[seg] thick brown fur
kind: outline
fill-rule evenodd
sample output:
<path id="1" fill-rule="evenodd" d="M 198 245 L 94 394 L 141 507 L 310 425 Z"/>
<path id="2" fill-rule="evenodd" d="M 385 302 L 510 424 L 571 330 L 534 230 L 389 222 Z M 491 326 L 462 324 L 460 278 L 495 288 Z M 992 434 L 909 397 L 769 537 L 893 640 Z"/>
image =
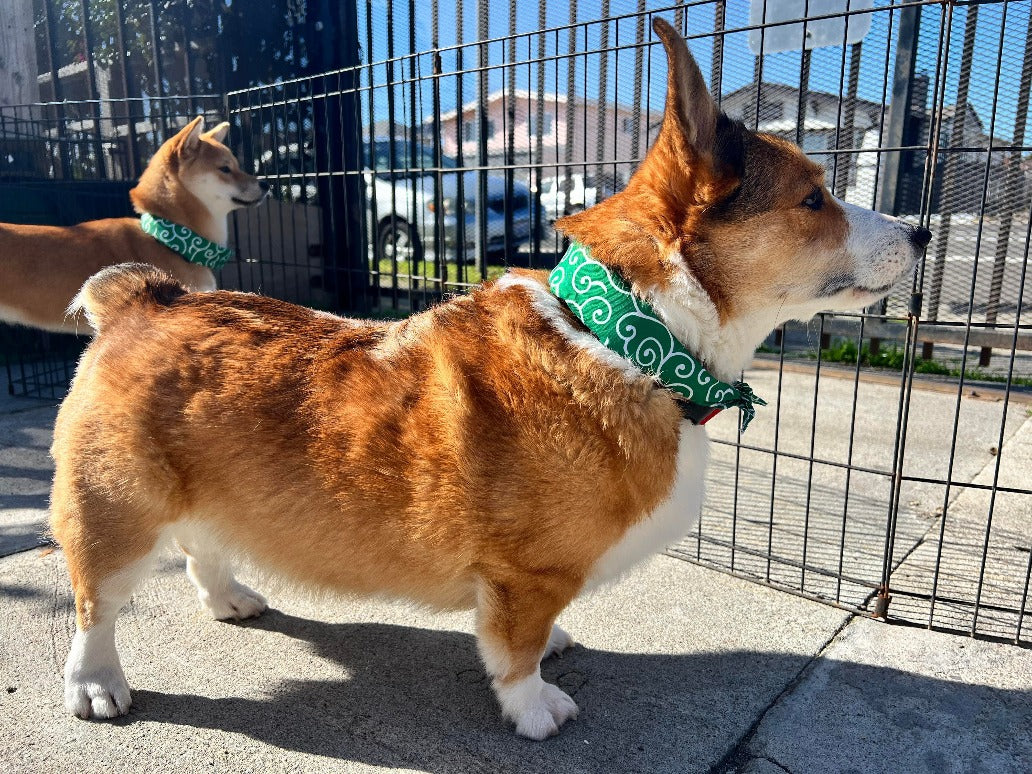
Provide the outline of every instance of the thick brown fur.
<path id="1" fill-rule="evenodd" d="M 224 556 L 239 554 L 298 583 L 339 591 L 404 597 L 441 608 L 476 607 L 479 648 L 504 714 L 523 735 L 543 739 L 576 713 L 574 701 L 539 677 L 538 661 L 572 642 L 554 623 L 561 610 L 584 588 L 613 577 L 690 528 L 701 504 L 706 448 L 705 429 L 685 423 L 672 393 L 597 342 L 548 291 L 545 273 L 518 271 L 403 322 L 381 323 L 344 319 L 254 295 L 223 292 L 195 294 L 152 266 L 111 267 L 87 282 L 76 302 L 99 332 L 82 359 L 55 428 L 52 528 L 66 555 L 76 596 L 78 628 L 66 666 L 66 706 L 83 717 L 112 717 L 129 711 L 129 691 L 114 648 L 114 620 L 157 547 L 174 539 L 183 547 L 202 602 L 219 618 L 259 614 L 266 601 L 233 579 Z M 887 257 L 861 255 L 848 246 L 844 204 L 816 205 L 825 192 L 820 172 L 794 145 L 750 132 L 719 115 L 681 38 L 666 22 L 655 22 L 672 64 L 663 132 L 624 193 L 559 224 L 629 282 L 721 379 L 735 378 L 787 303 L 794 314 L 851 303 L 903 275 L 913 261 L 913 228 L 871 213 L 850 216 L 887 245 Z"/>
<path id="2" fill-rule="evenodd" d="M 189 290 L 215 290 L 215 277 L 208 268 L 187 261 L 143 232 L 136 218 L 115 218 L 91 221 L 70 227 L 0 224 L 0 321 L 27 325 L 54 331 L 89 332 L 84 322 L 66 317 L 67 307 L 87 278 L 107 266 L 133 261 L 150 263 L 173 275 Z M 228 188 L 257 204 L 265 195 L 257 179 L 243 172 L 233 155 L 221 141 L 230 126 L 224 123 L 202 134 L 202 119 L 198 117 L 160 147 L 130 194 L 135 209 L 184 225 L 213 242 L 226 242 L 226 214 L 238 204 L 211 201 L 203 189 L 191 183 L 204 174 L 224 177 Z"/>
<path id="3" fill-rule="evenodd" d="M 176 282 L 147 267 L 137 266 L 90 282 L 91 306 L 125 311 L 102 322 L 102 334 L 84 356 L 55 434 L 55 455 L 61 463 L 55 487 L 53 532 L 66 548 L 84 504 L 78 487 L 64 479 L 70 458 L 94 495 L 132 505 L 132 513 L 90 530 L 90 542 L 109 546 L 183 519 L 215 517 L 231 544 L 246 545 L 259 563 L 310 583 L 344 591 L 393 593 L 443 607 L 472 607 L 475 576 L 517 590 L 522 578 L 545 574 L 573 592 L 583 584 L 594 562 L 640 514 L 654 506 L 670 485 L 678 415 L 671 398 L 645 380 L 632 384 L 579 351 L 534 316 L 522 294 L 487 288 L 406 321 L 389 324 L 347 322 L 268 298 L 223 292 L 185 295 Z M 146 552 L 143 545 L 111 559 L 120 563 Z M 90 571 L 104 577 L 116 568 L 99 568 L 92 558 Z M 557 466 L 568 484 L 556 491 Z M 283 551 L 283 536 L 290 535 L 291 551 Z M 68 551 L 74 567 L 80 554 Z"/>
<path id="4" fill-rule="evenodd" d="M 674 478 L 679 414 L 672 398 L 646 378 L 632 382 L 573 345 L 534 313 L 524 293 L 491 286 L 405 321 L 388 324 L 346 321 L 267 298 L 224 292 L 192 294 L 150 266 L 113 267 L 89 282 L 79 299 L 101 333 L 83 357 L 56 426 L 53 449 L 57 465 L 52 497 L 52 530 L 66 554 L 76 596 L 78 628 L 87 631 L 110 616 L 107 585 L 186 522 L 207 523 L 217 544 L 293 581 L 340 592 L 399 596 L 440 608 L 477 608 L 481 645 L 503 654 L 493 674 L 498 691 L 535 675 L 556 616 L 584 587 L 600 557 L 664 498 Z M 514 716 L 521 733 L 541 739 L 566 718 L 528 726 Z"/>

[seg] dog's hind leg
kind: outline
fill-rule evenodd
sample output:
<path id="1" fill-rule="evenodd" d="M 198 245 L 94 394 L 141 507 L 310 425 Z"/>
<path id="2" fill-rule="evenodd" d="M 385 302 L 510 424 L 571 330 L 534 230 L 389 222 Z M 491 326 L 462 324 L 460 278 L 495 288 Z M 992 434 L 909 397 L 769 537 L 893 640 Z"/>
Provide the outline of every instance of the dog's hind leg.
<path id="1" fill-rule="evenodd" d="M 564 721 L 577 716 L 578 708 L 574 701 L 558 687 L 544 681 L 540 674 L 540 660 L 550 652 L 556 652 L 571 641 L 566 633 L 554 626 L 554 619 L 576 594 L 577 587 L 558 578 L 552 583 L 519 577 L 502 582 L 483 580 L 478 592 L 477 615 L 478 648 L 489 674 L 504 717 L 516 723 L 516 733 L 539 741 L 556 733 Z"/>
<path id="2" fill-rule="evenodd" d="M 232 563 L 221 546 L 201 530 L 191 529 L 177 536 L 177 541 L 187 557 L 187 574 L 197 589 L 198 596 L 202 604 L 216 620 L 244 619 L 260 615 L 267 607 L 266 599 L 258 592 L 240 583 L 234 578 Z"/>
<path id="3" fill-rule="evenodd" d="M 544 660 L 554 655 L 559 655 L 564 651 L 573 646 L 575 642 L 572 636 L 556 624 L 554 624 L 541 660 Z"/>
<path id="4" fill-rule="evenodd" d="M 68 496 L 55 484 L 52 511 L 53 530 L 64 550 L 75 596 L 76 630 L 65 666 L 65 704 L 68 711 L 82 718 L 110 718 L 128 713 L 131 702 L 130 692 L 114 642 L 116 618 L 135 588 L 151 569 L 154 557 L 163 544 L 160 529 L 143 528 L 139 522 L 125 519 L 117 507 L 96 498 Z"/>

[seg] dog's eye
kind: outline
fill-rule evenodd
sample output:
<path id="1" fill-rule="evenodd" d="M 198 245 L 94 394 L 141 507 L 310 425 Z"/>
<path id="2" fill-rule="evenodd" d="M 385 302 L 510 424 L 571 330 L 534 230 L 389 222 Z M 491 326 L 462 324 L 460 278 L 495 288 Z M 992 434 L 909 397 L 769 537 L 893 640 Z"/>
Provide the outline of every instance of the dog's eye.
<path id="1" fill-rule="evenodd" d="M 801 206 L 802 206 L 814 211 L 818 211 L 822 208 L 824 201 L 823 192 L 821 188 L 815 187 L 808 197 L 801 202 Z"/>
<path id="2" fill-rule="evenodd" d="M 229 166 L 225 165 L 219 167 L 219 171 L 225 174 L 230 174 L 231 170 Z"/>

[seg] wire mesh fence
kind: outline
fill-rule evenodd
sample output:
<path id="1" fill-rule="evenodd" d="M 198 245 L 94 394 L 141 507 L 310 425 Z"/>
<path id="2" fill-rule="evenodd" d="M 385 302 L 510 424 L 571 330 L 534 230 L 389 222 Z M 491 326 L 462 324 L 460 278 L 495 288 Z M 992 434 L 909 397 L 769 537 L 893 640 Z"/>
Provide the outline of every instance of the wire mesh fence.
<path id="1" fill-rule="evenodd" d="M 214 118 L 223 114 L 223 100 L 208 95 L 156 100 L 92 100 L 30 105 L 0 106 L 0 221 L 39 225 L 68 226 L 91 220 L 134 215 L 128 192 L 143 166 L 161 144 L 198 112 Z M 0 325 L 0 357 L 4 365 L 10 395 L 58 399 L 66 392 L 75 363 L 85 344 L 85 339 L 71 335 Z"/>
<path id="2" fill-rule="evenodd" d="M 0 181 L 61 181 L 66 185 L 72 181 L 133 181 L 163 142 L 197 114 L 215 120 L 223 114 L 223 97 L 208 95 L 191 95 L 182 97 L 67 101 L 21 105 L 0 105 Z M 126 198 L 113 207 L 121 214 L 132 210 Z M 65 225 L 74 221 L 63 221 L 56 225 Z"/>
<path id="3" fill-rule="evenodd" d="M 237 91 L 198 106 L 231 120 L 230 140 L 245 166 L 275 185 L 268 206 L 236 215 L 230 233 L 241 258 L 220 273 L 221 286 L 256 291 L 328 310 L 380 316 L 408 315 L 515 266 L 550 268 L 565 246 L 551 226 L 556 218 L 594 204 L 623 187 L 659 130 L 667 75 L 662 47 L 651 36 L 650 17 L 660 13 L 681 28 L 722 109 L 751 128 L 794 140 L 825 167 L 828 188 L 840 198 L 926 225 L 935 235 L 913 283 L 864 313 L 822 316 L 807 326 L 790 323 L 767 341 L 749 380 L 771 403 L 741 439 L 732 423 L 710 422 L 714 443 L 706 505 L 697 531 L 672 549 L 671 554 L 866 614 L 1029 644 L 1032 496 L 1025 476 L 1032 450 L 1032 341 L 1024 292 L 1029 243 L 1032 157 L 1026 136 L 1032 73 L 1030 0 L 966 3 L 804 0 L 793 2 L 710 0 L 669 5 L 640 0 L 555 3 L 367 0 L 354 8 L 360 64 Z M 131 177 L 127 134 L 99 132 L 96 108 L 80 119 L 70 108 L 47 105 L 48 129 L 1 127 L 3 141 L 30 139 L 19 161 L 58 177 L 78 168 Z M 141 160 L 164 135 L 137 130 Z M 139 102 L 137 124 L 153 113 Z"/>

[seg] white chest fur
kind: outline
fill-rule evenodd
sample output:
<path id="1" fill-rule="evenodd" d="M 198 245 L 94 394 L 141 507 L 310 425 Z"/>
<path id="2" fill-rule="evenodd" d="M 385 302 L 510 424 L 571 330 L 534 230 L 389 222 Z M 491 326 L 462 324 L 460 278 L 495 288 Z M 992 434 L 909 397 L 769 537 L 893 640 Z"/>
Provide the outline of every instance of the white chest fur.
<path id="1" fill-rule="evenodd" d="M 698 520 L 704 493 L 704 480 L 708 451 L 708 439 L 705 429 L 684 421 L 681 426 L 678 453 L 677 476 L 668 498 L 648 516 L 628 530 L 597 562 L 585 586 L 585 591 L 619 576 L 654 553 L 663 549 L 685 535 Z M 562 311 L 559 301 L 542 285 L 524 276 L 506 274 L 497 283 L 496 288 L 504 293 L 516 288 L 527 293 L 539 314 L 572 343 L 606 364 L 623 372 L 628 380 L 642 379 L 642 374 L 632 363 L 605 347 L 593 335 L 573 328 Z M 702 307 L 713 320 L 717 319 L 716 311 L 709 299 L 701 297 L 693 308 Z M 741 366 L 737 365 L 729 371 L 735 374 Z M 683 320 L 682 329 L 688 325 Z"/>
<path id="2" fill-rule="evenodd" d="M 706 463 L 708 456 L 708 438 L 705 429 L 684 421 L 681 426 L 681 433 L 678 455 L 677 476 L 668 498 L 655 509 L 653 513 L 627 530 L 619 542 L 613 545 L 598 561 L 586 586 L 587 590 L 616 578 L 654 553 L 667 547 L 685 535 L 698 520 L 703 499 Z"/>

